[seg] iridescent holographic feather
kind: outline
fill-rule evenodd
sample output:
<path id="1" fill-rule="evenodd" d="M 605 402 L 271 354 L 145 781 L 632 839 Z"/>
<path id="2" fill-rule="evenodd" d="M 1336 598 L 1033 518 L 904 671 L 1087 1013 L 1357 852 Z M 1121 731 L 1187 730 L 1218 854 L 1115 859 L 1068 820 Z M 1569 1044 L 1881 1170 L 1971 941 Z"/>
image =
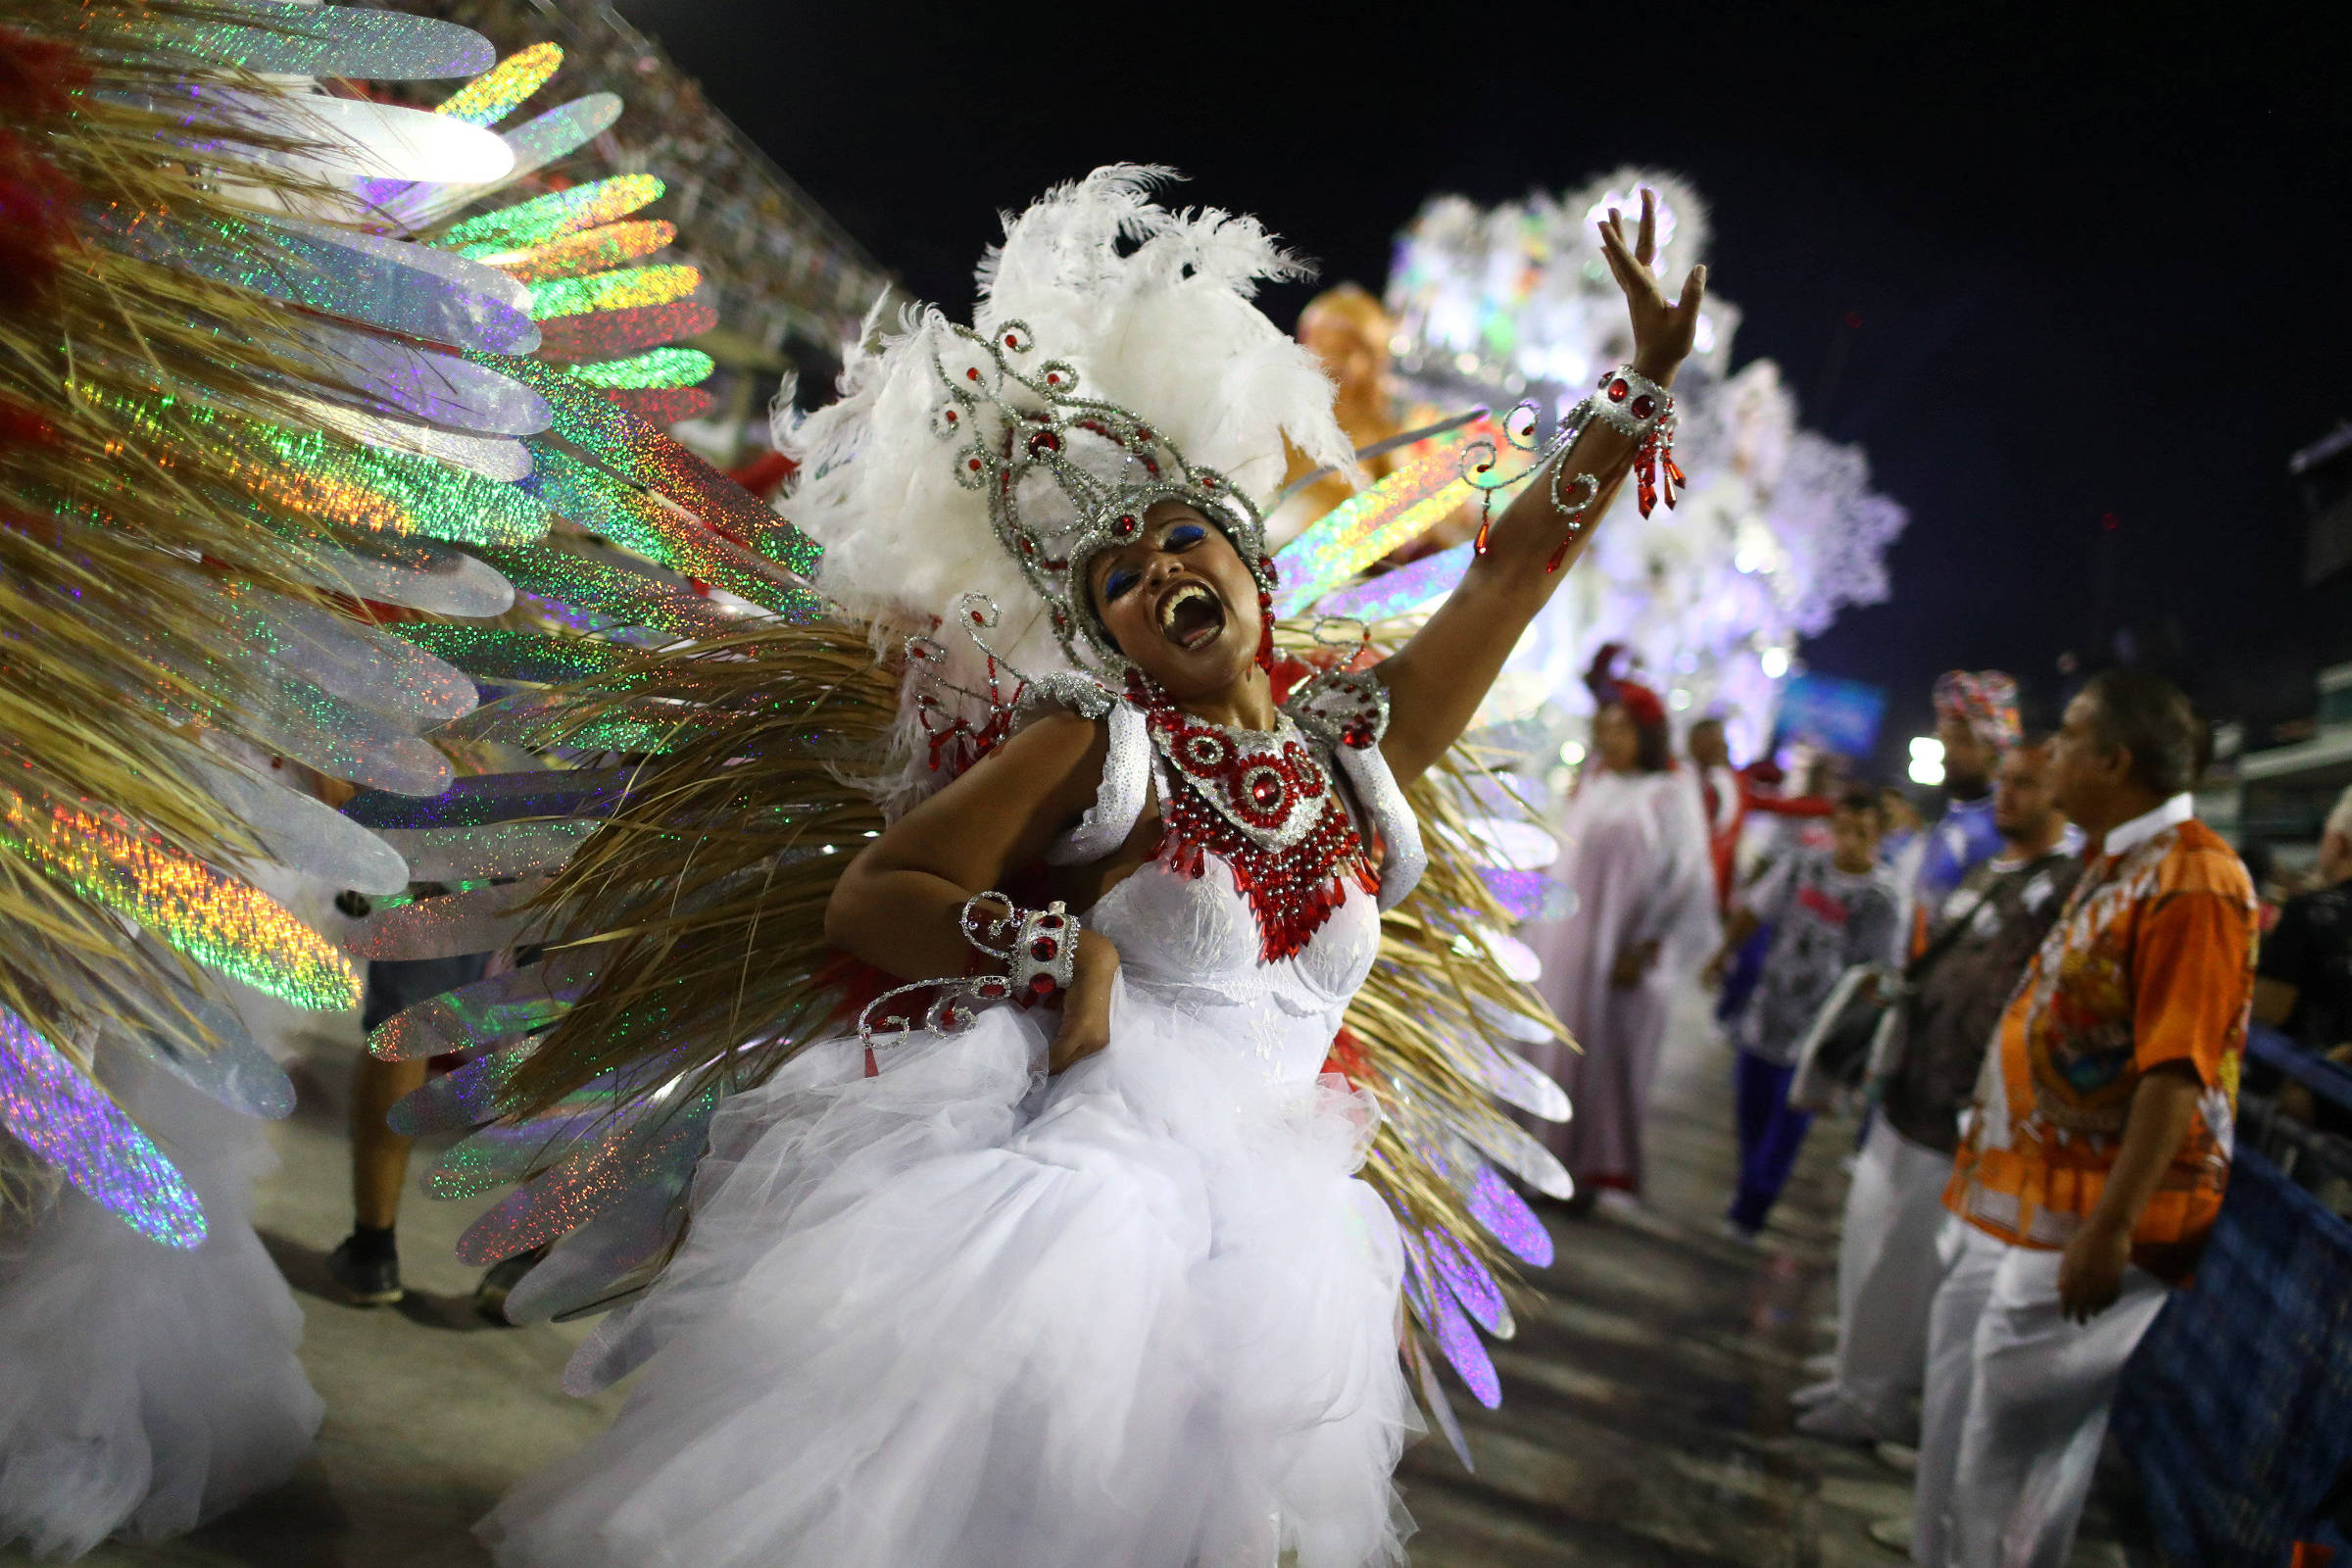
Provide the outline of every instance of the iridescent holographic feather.
<path id="1" fill-rule="evenodd" d="M 203 1244 L 208 1232 L 200 1201 L 176 1168 L 107 1095 L 66 1060 L 13 1011 L 0 1006 L 0 1127 L 63 1174 L 68 1182 L 142 1235 L 167 1246 L 190 1250 Z"/>

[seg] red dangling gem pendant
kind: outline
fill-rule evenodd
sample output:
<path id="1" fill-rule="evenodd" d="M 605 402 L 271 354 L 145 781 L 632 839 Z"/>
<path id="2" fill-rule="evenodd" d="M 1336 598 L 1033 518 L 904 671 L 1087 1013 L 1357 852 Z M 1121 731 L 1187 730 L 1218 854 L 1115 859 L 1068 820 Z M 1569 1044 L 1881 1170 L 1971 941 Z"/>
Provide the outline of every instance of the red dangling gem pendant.
<path id="1" fill-rule="evenodd" d="M 1674 416 L 1670 413 L 1642 440 L 1636 452 L 1633 465 L 1639 512 L 1647 518 L 1661 498 L 1670 510 L 1677 506 L 1679 488 L 1688 484 L 1673 456 Z"/>

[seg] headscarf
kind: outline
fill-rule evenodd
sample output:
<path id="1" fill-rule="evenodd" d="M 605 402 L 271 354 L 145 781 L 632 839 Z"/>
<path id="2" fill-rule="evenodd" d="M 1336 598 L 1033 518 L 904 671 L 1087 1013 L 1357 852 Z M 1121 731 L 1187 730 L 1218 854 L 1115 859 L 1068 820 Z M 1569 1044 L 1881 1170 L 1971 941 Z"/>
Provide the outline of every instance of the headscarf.
<path id="1" fill-rule="evenodd" d="M 1997 751 L 2006 751 L 2020 744 L 2023 736 L 2016 680 L 2007 673 L 1996 670 L 1970 671 L 1954 670 L 1939 676 L 1933 695 L 1937 719 L 1955 719 L 1968 725 L 1981 741 Z"/>
<path id="2" fill-rule="evenodd" d="M 1615 674 L 1614 669 L 1626 651 L 1623 644 L 1612 642 L 1600 646 L 1586 676 L 1586 682 L 1598 707 L 1620 706 L 1637 725 L 1643 728 L 1663 729 L 1667 722 L 1664 705 L 1656 692 L 1646 685 Z"/>

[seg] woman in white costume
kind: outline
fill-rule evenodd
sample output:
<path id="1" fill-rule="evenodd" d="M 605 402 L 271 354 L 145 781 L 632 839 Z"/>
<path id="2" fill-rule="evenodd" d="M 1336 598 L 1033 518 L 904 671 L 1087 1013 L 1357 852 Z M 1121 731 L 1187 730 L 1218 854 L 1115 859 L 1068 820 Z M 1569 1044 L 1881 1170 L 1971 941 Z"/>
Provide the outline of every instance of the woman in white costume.
<path id="1" fill-rule="evenodd" d="M 1575 894 L 1573 917 L 1521 932 L 1544 963 L 1536 988 L 1566 1025 L 1575 1044 L 1527 1045 L 1528 1058 L 1559 1081 L 1576 1108 L 1574 1118 L 1561 1125 L 1532 1124 L 1577 1181 L 1576 1205 L 1588 1207 L 1604 1188 L 1640 1195 L 1644 1181 L 1642 1125 L 1668 1021 L 1673 981 L 1692 970 L 1718 941 L 1708 836 L 1695 792 L 1673 768 L 1665 710 L 1654 691 L 1607 671 L 1614 646 L 1602 650 L 1589 678 L 1597 702 L 1591 760 L 1555 823 L 1562 854 L 1552 873 Z"/>
<path id="2" fill-rule="evenodd" d="M 1600 235 L 1630 304 L 1636 352 L 1548 470 L 1494 517 L 1482 559 L 1410 643 L 1368 672 L 1330 674 L 1276 702 L 1261 518 L 1243 492 L 1280 481 L 1285 437 L 1317 461 L 1346 461 L 1323 378 L 1247 301 L 1255 279 L 1290 266 L 1252 220 L 1156 209 L 1135 170 L 1106 170 L 1032 207 L 984 269 L 977 332 L 928 313 L 852 359 L 841 400 L 798 432 L 802 479 L 781 509 L 827 549 L 817 583 L 852 612 L 954 613 L 960 593 L 1009 662 L 1064 665 L 989 756 L 897 817 L 839 877 L 824 923 L 834 945 L 895 977 L 972 975 L 975 947 L 993 960 L 910 1029 L 818 1042 L 717 1110 L 680 1249 L 646 1298 L 605 1323 L 572 1367 L 575 1385 L 641 1368 L 632 1398 L 608 1434 L 516 1489 L 482 1527 L 503 1564 L 563 1568 L 822 1564 L 826 1568 L 1179 1568 L 1201 1563 L 1345 1568 L 1400 1561 L 1405 1521 L 1389 1477 L 1414 1416 L 1398 1359 L 1398 1290 L 1411 1238 L 1354 1174 L 1372 1126 L 1366 1098 L 1321 1072 L 1343 1011 L 1374 962 L 1385 908 L 1417 875 L 1419 833 L 1399 790 L 1441 759 L 1662 419 L 1696 318 L 1701 277 L 1669 303 L 1650 273 L 1651 217 Z M 1048 1005 L 952 1012 L 1012 992 Z"/>

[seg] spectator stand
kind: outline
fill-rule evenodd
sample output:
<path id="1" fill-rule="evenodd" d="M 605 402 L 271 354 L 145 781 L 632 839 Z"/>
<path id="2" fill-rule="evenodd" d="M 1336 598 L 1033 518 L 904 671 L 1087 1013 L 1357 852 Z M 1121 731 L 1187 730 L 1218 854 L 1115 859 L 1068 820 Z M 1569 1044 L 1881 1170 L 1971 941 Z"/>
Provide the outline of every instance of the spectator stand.
<path id="1" fill-rule="evenodd" d="M 2115 1434 L 2139 1474 L 2149 1516 L 2171 1568 L 2287 1568 L 2299 1542 L 2352 1552 L 2344 1530 L 2352 1511 L 2352 1139 L 2280 1110 L 2278 1095 L 2241 1095 L 2238 1143 L 2227 1201 L 2194 1283 L 2170 1302 L 2128 1367 L 2114 1413 Z M 2309 1054 L 2275 1032 L 2256 1027 L 2247 1056 L 2310 1093 L 2314 1102 L 2352 1117 L 2352 1072 Z"/>
<path id="2" fill-rule="evenodd" d="M 605 3 L 557 4 L 550 0 L 360 0 L 457 22 L 490 38 L 504 58 L 535 43 L 554 42 L 564 49 L 563 68 L 505 122 L 506 129 L 558 103 L 599 90 L 618 94 L 626 108 L 612 129 L 517 189 L 554 188 L 613 173 L 652 173 L 665 181 L 665 198 L 637 217 L 665 218 L 678 225 L 674 253 L 646 260 L 690 262 L 703 272 L 695 299 L 709 306 L 717 325 L 681 341 L 710 355 L 717 368 L 703 389 L 711 396 L 682 401 L 675 433 L 723 467 L 735 466 L 764 444 L 767 403 L 784 371 L 799 370 L 806 393 L 828 396 L 842 345 L 857 336 L 864 314 L 892 285 L 888 272 L 732 122 L 710 105 L 698 83 L 675 66 L 662 49 Z M 427 108 L 442 95 L 430 91 L 413 96 Z"/>

